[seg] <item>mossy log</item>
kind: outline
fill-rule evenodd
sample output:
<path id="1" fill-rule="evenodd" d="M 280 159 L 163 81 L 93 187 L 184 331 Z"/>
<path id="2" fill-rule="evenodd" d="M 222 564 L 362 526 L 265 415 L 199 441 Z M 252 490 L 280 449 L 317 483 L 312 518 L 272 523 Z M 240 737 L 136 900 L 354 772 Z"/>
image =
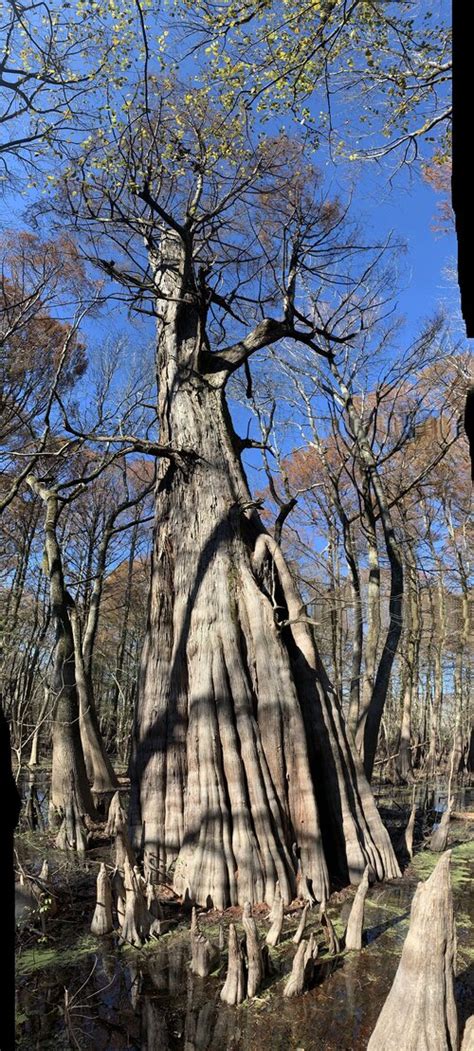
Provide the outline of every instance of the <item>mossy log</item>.
<path id="1" fill-rule="evenodd" d="M 235 927 L 232 923 L 229 925 L 228 958 L 228 966 L 226 979 L 223 987 L 220 993 L 220 999 L 227 1004 L 234 1005 L 241 1003 L 245 998 L 245 981 L 244 962 L 241 950 L 237 936 Z"/>
<path id="2" fill-rule="evenodd" d="M 91 933 L 97 936 L 103 936 L 111 933 L 113 929 L 112 910 L 112 895 L 110 883 L 105 864 L 103 862 L 100 866 L 97 881 L 96 904 L 91 924 Z"/>
<path id="3" fill-rule="evenodd" d="M 252 915 L 251 907 L 250 903 L 246 902 L 243 908 L 242 922 L 244 927 L 246 938 L 247 972 L 247 996 L 250 998 L 256 995 L 263 981 L 265 970 L 264 963 L 260 941 L 255 921 Z"/>
<path id="4" fill-rule="evenodd" d="M 450 852 L 445 852 L 428 880 L 418 885 L 412 904 L 409 930 L 404 945 L 398 969 L 389 995 L 384 1005 L 366 1051 L 450 1051 L 458 1047 L 457 1015 L 454 994 L 454 976 L 456 941 L 450 877 Z"/>
<path id="5" fill-rule="evenodd" d="M 345 934 L 345 946 L 346 950 L 360 950 L 362 947 L 363 927 L 365 900 L 369 885 L 369 867 L 367 866 L 364 872 L 363 878 L 357 889 L 353 902 Z"/>

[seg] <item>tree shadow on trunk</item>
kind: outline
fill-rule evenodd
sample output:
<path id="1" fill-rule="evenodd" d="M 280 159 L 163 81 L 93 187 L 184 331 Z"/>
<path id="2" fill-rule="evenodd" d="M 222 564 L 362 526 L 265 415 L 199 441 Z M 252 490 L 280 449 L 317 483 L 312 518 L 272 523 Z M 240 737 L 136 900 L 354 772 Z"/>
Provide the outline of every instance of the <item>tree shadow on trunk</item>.
<path id="1" fill-rule="evenodd" d="M 325 902 L 330 887 L 326 864 L 335 885 L 359 881 L 367 863 L 375 879 L 400 874 L 360 763 L 352 754 L 340 707 L 306 627 L 286 628 L 296 592 L 281 554 L 257 520 L 246 519 L 240 507 L 234 507 L 210 532 L 196 561 L 193 581 L 179 579 L 183 594 L 173 593 L 177 570 L 174 550 L 160 549 L 162 594 L 152 592 L 142 670 L 141 694 L 148 709 L 148 726 L 137 709 L 130 774 L 132 787 L 130 821 L 148 866 L 167 869 L 176 860 L 174 883 L 178 892 L 220 908 L 246 900 L 272 902 L 277 879 L 287 904 L 295 895 L 297 868 L 316 899 Z M 261 540 L 258 567 L 252 551 Z M 273 594 L 267 580 L 273 578 Z"/>

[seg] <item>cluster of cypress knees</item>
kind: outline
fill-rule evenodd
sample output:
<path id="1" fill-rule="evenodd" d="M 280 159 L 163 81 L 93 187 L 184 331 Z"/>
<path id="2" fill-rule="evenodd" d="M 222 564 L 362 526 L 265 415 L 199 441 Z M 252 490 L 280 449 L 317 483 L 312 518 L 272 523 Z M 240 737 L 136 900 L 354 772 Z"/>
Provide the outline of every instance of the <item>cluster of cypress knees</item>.
<path id="1" fill-rule="evenodd" d="M 419 884 L 412 903 L 410 925 L 395 979 L 368 1045 L 368 1051 L 391 1051 L 396 1045 L 398 1027 L 403 1023 L 403 1033 L 399 1034 L 407 1051 L 418 1051 L 420 1027 L 426 1020 L 437 1034 L 444 1031 L 447 1042 L 439 1047 L 459 1048 L 459 1039 L 454 991 L 456 940 L 451 888 L 450 867 L 451 852 L 446 850 L 450 810 L 449 806 L 444 821 L 431 838 L 430 850 L 443 853 L 430 878 Z M 128 836 L 125 814 L 117 792 L 111 801 L 106 832 L 115 838 L 115 866 L 111 880 L 105 864 L 101 864 L 97 879 L 97 899 L 91 926 L 92 933 L 98 937 L 114 931 L 113 898 L 119 927 L 119 943 L 137 946 L 166 932 L 173 923 L 164 919 L 155 888 L 139 871 Z M 284 916 L 284 904 L 278 883 L 268 919 L 270 926 L 263 942 L 249 903 L 244 905 L 242 913 L 243 936 L 239 936 L 234 922 L 228 925 L 227 973 L 219 997 L 225 1004 L 236 1005 L 255 996 L 275 970 L 269 949 L 278 945 L 282 935 Z M 304 938 L 308 915 L 313 903 L 308 900 L 303 906 L 298 926 L 292 940 L 296 947 L 291 970 L 283 990 L 284 997 L 301 996 L 317 979 L 319 949 L 314 929 Z M 344 951 L 361 950 L 363 945 L 364 907 L 371 876 L 368 865 L 356 891 L 343 939 L 339 939 L 324 905 L 320 907 L 319 922 L 328 948 L 323 962 L 336 958 Z M 196 976 L 206 977 L 216 970 L 225 947 L 224 926 L 219 926 L 219 941 L 217 946 L 200 930 L 196 911 L 193 907 L 190 934 L 191 952 L 190 969 Z M 407 1014 L 407 1000 L 414 967 L 418 977 L 428 968 L 426 983 L 418 983 L 420 994 Z M 466 1024 L 461 1051 L 474 1051 L 474 1015 Z M 415 809 L 414 805 L 404 836 L 403 848 L 412 856 Z M 433 1002 L 437 1005 L 438 1019 L 433 1016 Z M 437 995 L 433 1001 L 433 983 L 437 985 Z M 413 1041 L 408 1033 L 412 1025 Z"/>

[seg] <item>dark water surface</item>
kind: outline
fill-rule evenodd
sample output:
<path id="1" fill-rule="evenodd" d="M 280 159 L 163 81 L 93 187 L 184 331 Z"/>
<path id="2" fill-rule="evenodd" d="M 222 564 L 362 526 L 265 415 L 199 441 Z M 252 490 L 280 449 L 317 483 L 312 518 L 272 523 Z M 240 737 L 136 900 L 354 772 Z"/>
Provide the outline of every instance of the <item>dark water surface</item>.
<path id="1" fill-rule="evenodd" d="M 393 979 L 408 926 L 410 907 L 417 879 L 426 877 L 437 859 L 422 850 L 400 881 L 371 887 L 367 897 L 364 926 L 367 946 L 360 952 L 330 958 L 325 955 L 323 934 L 317 923 L 317 909 L 307 926 L 316 930 L 320 953 L 315 987 L 302 996 L 284 1000 L 282 992 L 294 953 L 291 939 L 299 921 L 299 910 L 286 912 L 283 943 L 270 953 L 275 973 L 257 998 L 233 1009 L 218 1000 L 225 970 L 225 955 L 219 972 L 204 980 L 190 974 L 188 920 L 176 914 L 176 928 L 147 949 L 117 948 L 113 937 L 97 940 L 88 934 L 93 908 L 93 891 L 97 867 L 92 858 L 105 853 L 97 848 L 84 870 L 69 861 L 56 876 L 71 887 L 69 905 L 63 895 L 58 915 L 47 927 L 46 942 L 33 934 L 21 939 L 18 967 L 18 1047 L 21 1051 L 54 1048 L 166 1051 L 361 1051 L 365 1048 Z M 473 1011 L 474 907 L 471 879 L 472 854 L 467 821 L 453 825 L 453 888 L 458 934 L 457 997 L 461 1022 Z M 397 811 L 404 824 L 411 801 L 411 790 L 385 789 L 379 794 L 379 805 L 389 823 L 396 824 Z M 345 928 L 353 897 L 340 894 L 329 912 L 339 934 Z M 416 802 L 434 817 L 446 805 L 446 790 L 432 787 L 427 801 L 420 795 Z M 217 944 L 218 926 L 215 914 L 200 917 L 201 926 Z M 465 789 L 456 797 L 456 809 L 473 809 L 473 789 Z M 223 925 L 240 921 L 229 912 L 223 916 Z M 269 927 L 264 917 L 259 924 L 263 934 Z"/>

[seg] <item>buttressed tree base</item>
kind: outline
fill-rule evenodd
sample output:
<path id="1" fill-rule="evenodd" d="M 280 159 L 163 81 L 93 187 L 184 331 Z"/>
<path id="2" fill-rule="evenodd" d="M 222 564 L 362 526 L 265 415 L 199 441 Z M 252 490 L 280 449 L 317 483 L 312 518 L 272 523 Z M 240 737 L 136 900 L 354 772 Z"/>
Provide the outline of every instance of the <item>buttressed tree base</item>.
<path id="1" fill-rule="evenodd" d="M 239 344 L 221 353 L 209 353 L 203 328 L 205 312 L 190 252 L 176 234 L 163 238 L 161 253 L 154 261 L 159 329 L 157 357 L 160 441 L 184 452 L 180 460 L 159 462 L 150 606 L 133 743 L 131 818 L 135 846 L 143 850 L 146 871 L 158 879 L 172 869 L 175 890 L 200 904 L 222 908 L 247 901 L 272 903 L 278 879 L 285 904 L 295 896 L 297 864 L 319 902 L 327 900 L 332 880 L 358 883 L 367 865 L 375 878 L 396 877 L 400 870 L 359 761 L 351 750 L 338 701 L 323 670 L 303 606 L 278 543 L 266 532 L 252 501 L 239 456 L 239 446 L 225 401 L 228 377 L 256 350 L 274 340 L 277 322 L 263 321 Z"/>

